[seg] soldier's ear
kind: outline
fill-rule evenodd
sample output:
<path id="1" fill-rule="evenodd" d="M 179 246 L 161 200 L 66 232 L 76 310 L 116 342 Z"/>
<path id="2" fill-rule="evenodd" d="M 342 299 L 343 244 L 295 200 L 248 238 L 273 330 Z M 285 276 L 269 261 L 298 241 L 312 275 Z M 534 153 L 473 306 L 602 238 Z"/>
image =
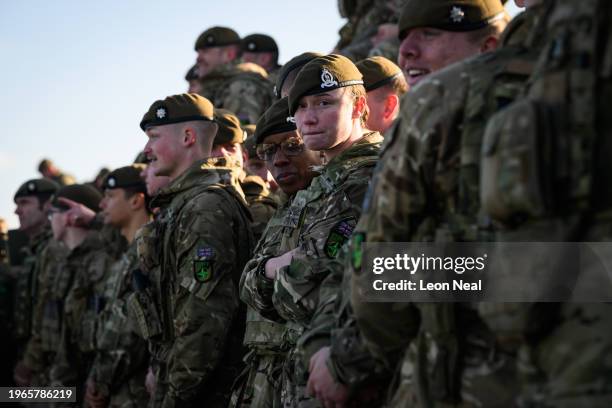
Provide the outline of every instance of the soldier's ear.
<path id="1" fill-rule="evenodd" d="M 362 95 L 361 95 L 354 100 L 354 104 L 353 108 L 352 117 L 353 119 L 357 119 L 361 118 L 366 111 L 367 109 L 366 97 Z"/>
<path id="2" fill-rule="evenodd" d="M 399 108 L 399 96 L 393 93 L 391 93 L 386 97 L 385 102 L 385 108 L 383 113 L 385 118 L 388 118 L 394 116 Z"/>
<path id="3" fill-rule="evenodd" d="M 482 44 L 480 50 L 481 53 L 492 51 L 496 49 L 499 42 L 498 38 L 494 36 L 488 36 Z"/>
<path id="4" fill-rule="evenodd" d="M 182 130 L 182 142 L 185 147 L 190 147 L 194 145 L 197 141 L 197 133 L 196 129 L 192 126 L 185 126 Z"/>
<path id="5" fill-rule="evenodd" d="M 140 209 L 145 207 L 145 194 L 143 193 L 136 193 L 131 196 L 129 200 L 130 208 L 135 211 L 140 210 Z"/>

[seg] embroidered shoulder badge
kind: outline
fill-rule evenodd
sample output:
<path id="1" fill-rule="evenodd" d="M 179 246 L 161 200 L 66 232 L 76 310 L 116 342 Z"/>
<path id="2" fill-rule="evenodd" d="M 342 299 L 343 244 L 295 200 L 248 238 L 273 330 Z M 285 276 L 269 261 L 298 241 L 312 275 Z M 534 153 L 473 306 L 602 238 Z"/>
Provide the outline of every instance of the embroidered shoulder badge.
<path id="1" fill-rule="evenodd" d="M 331 231 L 326 241 L 324 249 L 326 255 L 330 258 L 335 258 L 338 254 L 342 246 L 347 242 L 351 235 L 354 228 L 354 226 L 350 224 L 346 221 L 340 221 Z"/>
<path id="2" fill-rule="evenodd" d="M 206 282 L 210 281 L 213 277 L 214 263 L 214 250 L 209 247 L 203 247 L 197 249 L 197 258 L 199 259 L 194 259 L 193 264 L 193 271 L 195 280 L 199 282 Z"/>
<path id="3" fill-rule="evenodd" d="M 331 87 L 338 86 L 338 82 L 334 79 L 333 75 L 330 71 L 325 68 L 323 68 L 321 75 L 321 88 L 327 88 Z"/>

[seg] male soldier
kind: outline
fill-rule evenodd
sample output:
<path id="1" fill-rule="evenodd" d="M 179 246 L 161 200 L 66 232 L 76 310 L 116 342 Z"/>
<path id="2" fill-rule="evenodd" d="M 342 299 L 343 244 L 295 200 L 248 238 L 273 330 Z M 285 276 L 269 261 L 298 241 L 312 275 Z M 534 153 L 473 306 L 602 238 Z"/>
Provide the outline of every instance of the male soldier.
<path id="1" fill-rule="evenodd" d="M 504 108 L 519 94 L 530 74 L 542 44 L 544 26 L 540 23 L 546 11 L 545 7 L 537 6 L 515 19 L 501 40 L 501 48 L 491 53 L 463 61 L 426 78 L 404 101 L 402 108 L 402 121 L 394 133 L 394 139 L 383 153 L 384 164 L 374 184 L 370 209 L 365 212 L 358 226 L 353 245 L 353 259 L 358 259 L 360 242 L 385 241 L 477 241 L 490 239 L 493 226 L 480 216 L 479 175 L 481 170 L 480 155 L 486 121 L 497 111 Z M 352 300 L 360 327 L 370 349 L 392 368 L 398 356 L 405 355 L 399 374 L 399 383 L 391 404 L 395 406 L 443 406 L 447 403 L 465 406 L 509 406 L 516 403 L 518 380 L 515 370 L 516 349 L 509 349 L 508 344 L 494 341 L 495 326 L 486 327 L 488 316 L 481 311 L 480 319 L 473 316 L 484 305 L 436 304 L 367 304 L 359 297 L 360 281 L 365 282 L 365 273 L 355 260 Z M 400 19 L 400 24 L 413 25 L 408 21 L 415 16 L 406 12 Z M 465 11 L 466 24 L 477 15 Z M 499 314 L 493 318 L 503 318 L 503 308 L 492 307 Z M 481 7 L 491 9 L 492 5 L 482 1 Z M 461 7 L 478 7 L 477 1 Z M 400 176 L 392 183 L 388 182 L 394 175 Z M 449 5 L 450 11 L 461 6 Z M 454 322 L 464 322 L 459 329 Z M 513 305 L 507 304 L 508 311 L 512 311 Z"/>
<path id="2" fill-rule="evenodd" d="M 300 70 L 305 64 L 318 57 L 323 56 L 323 54 L 314 52 L 306 52 L 296 56 L 283 65 L 279 71 L 274 88 L 274 93 L 277 98 L 283 98 L 288 96 L 289 92 L 293 85 L 296 77 Z"/>
<path id="3" fill-rule="evenodd" d="M 51 160 L 47 159 L 43 159 L 39 164 L 38 169 L 39 173 L 45 178 L 53 180 L 61 186 L 67 185 L 75 183 L 75 179 L 71 176 L 60 171 Z"/>
<path id="4" fill-rule="evenodd" d="M 139 289 L 129 300 L 130 308 L 136 317 L 140 333 L 149 341 L 150 350 L 157 366 L 157 381 L 151 406 L 172 407 L 207 406 L 226 407 L 231 384 L 238 371 L 243 324 L 238 296 L 238 282 L 243 266 L 249 258 L 253 244 L 247 205 L 231 183 L 231 169 L 216 166 L 214 161 L 209 159 L 218 125 L 214 121 L 213 105 L 206 99 L 196 94 L 180 94 L 154 102 L 139 124 L 149 139 L 144 149 L 155 175 L 169 177 L 172 181 L 153 199 L 152 206 L 162 208 L 156 220 L 141 229 L 136 238 L 141 265 L 150 282 L 140 282 Z"/>
<path id="5" fill-rule="evenodd" d="M 308 325 L 318 301 L 321 281 L 328 275 L 327 264 L 337 256 L 339 250 L 350 236 L 357 220 L 370 176 L 376 162 L 382 137 L 378 132 L 364 131 L 366 106 L 362 75 L 351 61 L 344 57 L 332 54 L 314 59 L 302 68 L 289 95 L 290 113 L 294 115 L 298 129 L 309 149 L 321 152 L 326 163 L 320 176 L 315 178 L 308 189 L 297 193 L 288 212 L 288 222 L 293 222 L 294 228 L 289 238 L 297 245 L 281 255 L 266 261 L 261 273 L 268 279 L 274 282 L 274 290 L 268 304 L 300 334 Z M 315 400 L 307 396 L 305 390 L 306 371 L 299 359 L 300 350 L 293 345 L 284 364 L 282 383 L 282 402 L 291 406 L 310 406 L 317 405 Z"/>
<path id="6" fill-rule="evenodd" d="M 238 190 L 243 192 L 253 219 L 252 228 L 256 243 L 262 234 L 268 221 L 277 209 L 278 204 L 274 199 L 264 180 L 257 175 L 249 175 L 244 170 L 244 163 L 248 160 L 247 153 L 242 144 L 247 134 L 241 127 L 238 118 L 229 111 L 224 109 L 215 109 L 215 120 L 219 127 L 214 142 L 211 157 L 220 159 L 219 164 L 223 167 L 231 168 L 235 183 L 239 184 Z"/>
<path id="7" fill-rule="evenodd" d="M 112 259 L 107 252 L 106 246 L 98 231 L 94 231 L 72 225 L 65 212 L 71 207 L 61 202 L 61 198 L 69 199 L 94 211 L 98 211 L 101 194 L 89 185 L 74 184 L 60 188 L 54 196 L 49 213 L 54 239 L 64 243 L 69 251 L 62 266 L 54 278 L 44 309 L 41 338 L 45 343 L 43 349 L 46 353 L 56 351 L 50 370 L 50 384 L 77 387 L 77 400 L 82 401 L 83 396 L 82 391 L 93 356 L 95 337 L 95 318 L 100 309 L 100 298 L 96 296 L 96 290 L 100 288 Z M 56 345 L 55 350 L 49 349 L 48 345 Z M 62 338 L 57 338 L 60 329 Z"/>
<path id="8" fill-rule="evenodd" d="M 28 345 L 40 321 L 39 315 L 36 311 L 36 305 L 41 295 L 41 285 L 45 281 L 40 279 L 45 275 L 49 266 L 47 253 L 53 251 L 60 252 L 60 248 L 52 242 L 50 229 L 46 213 L 49 200 L 59 187 L 57 183 L 48 179 L 35 179 L 27 181 L 21 185 L 13 198 L 17 206 L 15 213 L 19 216 L 20 228 L 29 238 L 29 242 L 23 266 L 16 268 L 14 304 L 12 308 L 14 315 L 11 319 L 14 323 L 14 336 L 18 348 L 16 357 L 20 360 L 15 368 L 15 379 L 18 384 L 29 385 L 37 368 L 32 364 L 25 364 L 23 360 L 27 355 Z"/>
<path id="9" fill-rule="evenodd" d="M 408 90 L 408 86 L 405 78 L 400 68 L 392 62 L 383 57 L 378 56 L 368 58 L 355 63 L 362 74 L 367 95 L 368 112 L 368 120 L 366 124 L 366 128 L 377 131 L 384 135 L 393 124 L 398 116 L 400 108 L 400 99 Z"/>
<path id="10" fill-rule="evenodd" d="M 278 63 L 279 50 L 277 44 L 273 38 L 264 34 L 251 34 L 241 40 L 242 60 L 245 62 L 251 62 L 257 64 L 262 67 L 267 71 L 269 80 L 274 84 L 280 67 Z"/>
<path id="11" fill-rule="evenodd" d="M 111 266 L 109 276 L 105 284 L 103 296 L 104 304 L 96 326 L 97 334 L 95 357 L 88 379 L 85 400 L 91 407 L 122 406 L 145 406 L 149 398 L 144 386 L 149 360 L 146 342 L 135 333 L 135 322 L 128 319 L 126 299 L 132 292 L 131 286 L 134 270 L 138 268 L 138 260 L 134 238 L 137 230 L 150 221 L 151 217 L 147 206 L 149 198 L 146 192 L 146 185 L 139 175 L 144 169 L 145 165 L 133 165 L 119 168 L 109 173 L 103 184 L 104 196 L 100 204 L 105 223 L 112 225 L 119 230 L 129 243 L 129 247 L 122 257 Z"/>
<path id="12" fill-rule="evenodd" d="M 201 87 L 200 94 L 210 100 L 215 107 L 228 109 L 235 113 L 243 123 L 255 123 L 259 117 L 272 102 L 271 86 L 267 80 L 267 75 L 263 69 L 251 63 L 237 64 L 240 56 L 240 38 L 236 32 L 229 28 L 216 26 L 205 31 L 196 39 L 195 49 L 198 54 L 197 58 L 198 72 Z"/>
<path id="13" fill-rule="evenodd" d="M 232 398 L 231 407 L 279 407 L 281 390 L 278 376 L 281 371 L 287 352 L 297 337 L 296 332 L 283 324 L 263 317 L 260 313 L 267 313 L 260 309 L 260 305 L 265 306 L 269 301 L 272 290 L 271 282 L 261 274 L 261 269 L 268 258 L 280 255 L 296 245 L 290 245 L 282 237 L 287 234 L 286 230 L 292 230 L 296 227 L 287 223 L 287 212 L 296 193 L 306 188 L 317 173 L 312 168 L 320 164 L 319 154 L 306 149 L 294 123 L 286 120 L 289 116 L 287 99 L 283 98 L 272 105 L 258 122 L 254 137 L 261 159 L 277 181 L 283 194 L 287 197 L 286 201 L 273 216 L 257 246 L 253 257 L 246 266 L 241 279 L 241 298 L 248 304 L 246 329 L 244 343 L 250 349 L 245 359 L 247 367 L 241 381 L 237 381 Z M 261 297 L 268 298 L 265 302 L 259 301 Z"/>
<path id="14" fill-rule="evenodd" d="M 553 0 L 544 2 L 536 33 L 544 38 L 538 63 L 528 83 L 527 96 L 498 113 L 489 121 L 483 140 L 480 197 L 483 212 L 498 225 L 494 241 L 540 241 L 539 247 L 548 250 L 543 244 L 561 241 L 590 243 L 581 247 L 599 248 L 597 260 L 581 248 L 578 262 L 573 258 L 577 252 L 570 250 L 546 258 L 546 264 L 554 266 L 549 279 L 539 288 L 545 293 L 558 286 L 559 282 L 569 283 L 572 294 L 555 291 L 558 301 L 573 300 L 561 303 L 526 303 L 477 309 L 492 330 L 497 342 L 518 351 L 517 369 L 524 385 L 519 399 L 523 406 L 544 407 L 604 407 L 612 405 L 611 367 L 606 358 L 612 351 L 612 318 L 610 296 L 609 268 L 604 267 L 602 287 L 585 293 L 571 283 L 586 274 L 592 282 L 598 275 L 588 275 L 603 264 L 610 265 L 612 189 L 609 180 L 612 150 L 612 119 L 609 113 L 609 102 L 612 89 L 612 59 L 611 2 L 598 0 L 582 1 Z M 529 277 L 534 271 L 534 264 L 523 263 Z M 536 7 L 536 1 L 525 1 L 525 5 Z"/>

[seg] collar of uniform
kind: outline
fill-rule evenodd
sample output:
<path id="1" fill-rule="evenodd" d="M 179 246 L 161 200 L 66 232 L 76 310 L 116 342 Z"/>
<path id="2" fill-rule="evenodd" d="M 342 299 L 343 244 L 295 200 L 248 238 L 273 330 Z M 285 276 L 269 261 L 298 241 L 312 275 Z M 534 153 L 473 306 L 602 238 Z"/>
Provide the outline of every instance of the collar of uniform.
<path id="1" fill-rule="evenodd" d="M 208 159 L 199 160 L 195 162 L 184 172 L 158 193 L 158 194 L 152 201 L 152 207 L 164 207 L 169 204 L 176 195 L 192 188 L 206 186 L 217 183 L 221 183 L 226 184 L 229 180 L 231 176 L 231 168 L 219 167 L 215 158 L 206 158 Z"/>

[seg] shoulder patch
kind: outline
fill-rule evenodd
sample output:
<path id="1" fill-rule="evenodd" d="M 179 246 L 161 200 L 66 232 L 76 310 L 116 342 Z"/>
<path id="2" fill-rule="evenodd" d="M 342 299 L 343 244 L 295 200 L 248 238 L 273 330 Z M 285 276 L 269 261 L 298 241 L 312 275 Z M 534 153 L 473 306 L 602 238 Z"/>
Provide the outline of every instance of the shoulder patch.
<path id="1" fill-rule="evenodd" d="M 335 258 L 338 254 L 342 246 L 350 237 L 354 228 L 354 225 L 352 225 L 346 220 L 338 223 L 331 231 L 326 241 L 324 249 L 326 255 L 330 258 Z"/>
<path id="2" fill-rule="evenodd" d="M 201 247 L 196 250 L 196 259 L 193 260 L 193 269 L 194 279 L 199 282 L 206 282 L 210 281 L 213 277 L 215 252 L 212 247 Z"/>

